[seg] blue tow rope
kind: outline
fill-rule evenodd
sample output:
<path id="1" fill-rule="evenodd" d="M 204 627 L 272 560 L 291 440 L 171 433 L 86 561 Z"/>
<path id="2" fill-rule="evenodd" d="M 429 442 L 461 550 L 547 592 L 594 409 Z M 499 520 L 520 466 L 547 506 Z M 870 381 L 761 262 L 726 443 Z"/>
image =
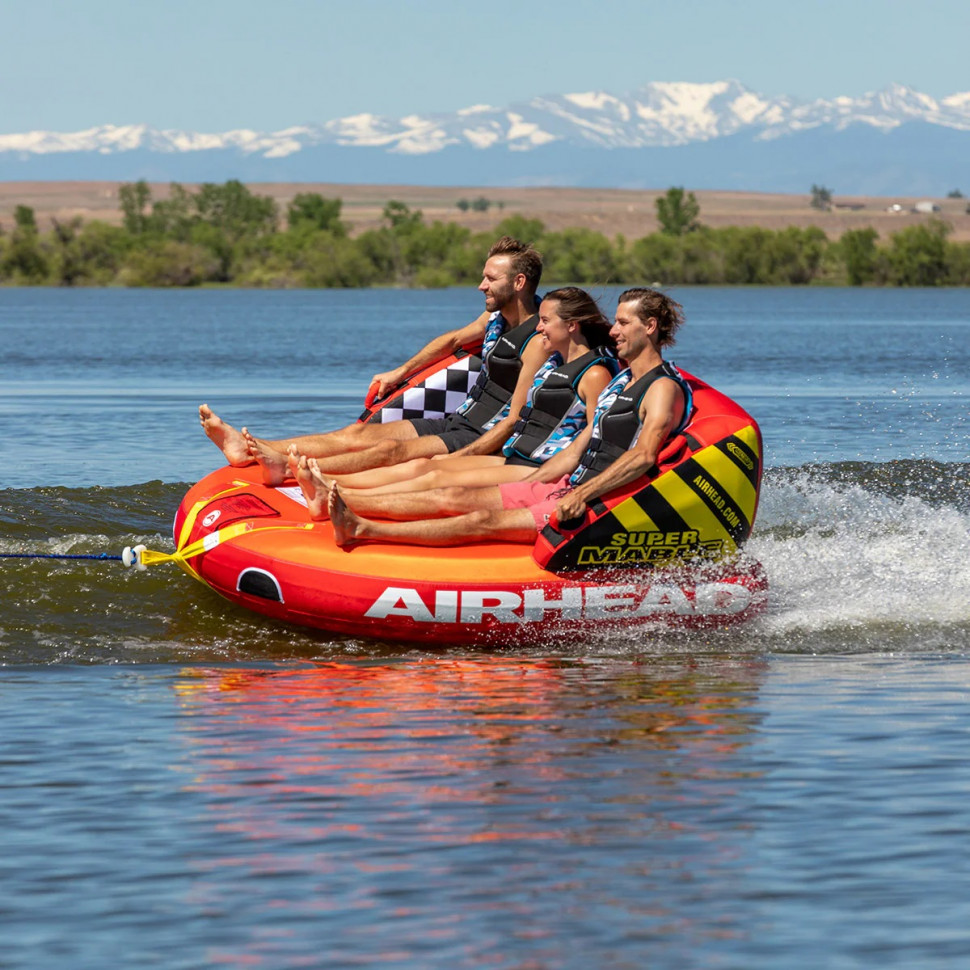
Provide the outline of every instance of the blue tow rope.
<path id="1" fill-rule="evenodd" d="M 54 554 L 0 553 L 0 558 L 43 559 L 94 560 L 104 560 L 123 561 L 123 556 L 111 555 L 106 553 L 96 554 Z"/>

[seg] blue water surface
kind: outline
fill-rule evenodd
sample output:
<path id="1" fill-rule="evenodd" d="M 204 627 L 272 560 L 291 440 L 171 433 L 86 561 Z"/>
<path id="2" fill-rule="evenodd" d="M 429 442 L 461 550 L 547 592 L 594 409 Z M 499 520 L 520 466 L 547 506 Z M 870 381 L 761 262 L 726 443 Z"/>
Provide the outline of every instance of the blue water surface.
<path id="1" fill-rule="evenodd" d="M 681 288 L 688 321 L 669 357 L 740 401 L 760 422 L 768 467 L 750 552 L 764 564 L 771 588 L 767 612 L 745 628 L 488 652 L 411 650 L 273 625 L 229 606 L 176 570 L 136 575 L 99 563 L 0 562 L 0 968 L 254 967 L 535 970 L 956 968 L 970 964 L 970 405 L 970 290 L 754 289 Z M 369 376 L 407 357 L 433 335 L 477 317 L 482 296 L 469 288 L 434 291 L 185 291 L 0 289 L 0 548 L 42 551 L 105 550 L 140 541 L 163 544 L 180 490 L 222 462 L 197 423 L 199 402 L 261 434 L 316 432 L 355 420 Z M 598 292 L 611 309 L 617 290 Z"/>
<path id="2" fill-rule="evenodd" d="M 965 755 L 968 671 L 966 658 L 728 659 L 557 663 L 477 656 L 460 660 L 420 658 L 249 668 L 104 667 L 8 670 L 0 679 L 5 711 L 5 795 L 0 805 L 5 965 L 13 967 L 208 966 L 553 967 L 956 967 L 970 958 L 970 806 Z"/>
<path id="3" fill-rule="evenodd" d="M 204 400 L 229 421 L 268 436 L 328 430 L 355 420 L 370 376 L 408 357 L 439 332 L 471 321 L 481 311 L 481 295 L 471 287 L 432 291 L 360 290 L 344 291 L 187 291 L 0 289 L 0 337 L 6 350 L 0 362 L 0 486 L 126 484 L 153 480 L 194 482 L 218 463 L 218 455 L 198 430 L 196 408 Z M 768 465 L 798 465 L 815 460 L 926 458 L 963 461 L 970 455 L 970 291 L 963 289 L 693 288 L 672 291 L 685 307 L 687 322 L 668 357 L 736 399 L 760 420 Z M 618 288 L 598 290 L 604 309 L 613 310 Z"/>

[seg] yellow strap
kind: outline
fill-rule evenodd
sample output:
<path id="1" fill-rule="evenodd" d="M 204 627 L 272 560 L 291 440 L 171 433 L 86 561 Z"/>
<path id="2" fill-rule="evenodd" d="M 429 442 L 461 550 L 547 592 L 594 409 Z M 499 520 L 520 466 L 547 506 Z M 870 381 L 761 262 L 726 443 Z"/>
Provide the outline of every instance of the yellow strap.
<path id="1" fill-rule="evenodd" d="M 200 579 L 199 573 L 189 564 L 188 560 L 222 543 L 246 532 L 252 528 L 251 523 L 246 521 L 236 523 L 202 538 L 183 548 L 177 549 L 173 554 L 147 549 L 142 550 L 139 561 L 146 566 L 164 562 L 173 562 L 194 578 Z"/>
<path id="2" fill-rule="evenodd" d="M 240 521 L 210 534 L 171 554 L 149 549 L 143 549 L 140 554 L 139 561 L 142 565 L 147 566 L 168 562 L 173 562 L 194 578 L 201 581 L 200 575 L 188 561 L 193 558 L 241 535 L 253 530 L 255 527 L 251 521 Z M 310 530 L 314 527 L 312 522 L 300 525 L 261 526 L 261 531 Z"/>
<path id="3" fill-rule="evenodd" d="M 254 529 L 255 525 L 252 521 L 246 520 L 235 523 L 208 535 L 186 546 L 186 542 L 200 512 L 215 500 L 252 487 L 250 482 L 235 480 L 231 486 L 196 502 L 187 514 L 178 538 L 176 551 L 171 554 L 149 549 L 142 549 L 139 558 L 140 565 L 147 566 L 163 563 L 173 562 L 195 579 L 202 581 L 200 576 L 188 560 Z M 263 530 L 313 529 L 313 522 L 301 525 L 261 526 Z"/>
<path id="4" fill-rule="evenodd" d="M 185 519 L 176 544 L 177 548 L 181 548 L 187 539 L 201 510 L 215 500 L 236 491 L 251 487 L 249 483 L 237 480 L 230 486 L 210 496 L 196 502 L 190 510 Z"/>

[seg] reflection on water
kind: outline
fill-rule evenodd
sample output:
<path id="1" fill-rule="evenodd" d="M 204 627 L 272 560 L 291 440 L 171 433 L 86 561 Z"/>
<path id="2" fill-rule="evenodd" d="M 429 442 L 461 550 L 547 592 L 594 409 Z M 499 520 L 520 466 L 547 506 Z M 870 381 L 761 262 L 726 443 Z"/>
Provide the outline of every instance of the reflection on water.
<path id="1" fill-rule="evenodd" d="M 198 892 L 213 906 L 268 907 L 283 924 L 304 913 L 326 938 L 328 959 L 418 966 L 433 953 L 436 966 L 572 966 L 613 946 L 633 960 L 637 940 L 651 937 L 674 949 L 742 930 L 730 917 L 732 873 L 744 860 L 747 827 L 729 811 L 727 825 L 714 824 L 751 770 L 742 752 L 759 717 L 752 707 L 762 666 L 756 662 L 658 665 L 422 659 L 398 663 L 329 663 L 308 670 L 188 669 L 176 681 L 193 765 L 191 789 L 202 797 L 220 838 L 238 839 L 241 850 L 200 862 Z M 219 952 L 221 961 L 241 966 L 288 952 L 286 943 L 253 930 Z"/>
<path id="2" fill-rule="evenodd" d="M 970 962 L 970 822 L 966 762 L 970 668 L 964 656 L 927 656 L 767 657 L 760 659 L 521 659 L 491 655 L 434 659 L 418 655 L 281 667 L 56 666 L 0 668 L 3 785 L 0 789 L 0 919 L 4 967 L 168 967 L 475 968 L 580 970 L 718 968 L 950 970 Z"/>

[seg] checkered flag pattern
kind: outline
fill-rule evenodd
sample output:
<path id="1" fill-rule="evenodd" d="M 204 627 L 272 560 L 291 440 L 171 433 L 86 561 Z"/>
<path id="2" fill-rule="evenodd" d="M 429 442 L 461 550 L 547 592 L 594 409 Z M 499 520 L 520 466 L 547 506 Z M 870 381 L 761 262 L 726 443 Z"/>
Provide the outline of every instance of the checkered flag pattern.
<path id="1" fill-rule="evenodd" d="M 471 388 L 475 385 L 481 366 L 481 360 L 475 356 L 465 356 L 447 367 L 430 375 L 422 385 L 409 388 L 375 413 L 374 420 L 384 423 L 395 420 L 408 420 L 418 418 L 440 418 L 455 412 L 466 399 Z"/>

